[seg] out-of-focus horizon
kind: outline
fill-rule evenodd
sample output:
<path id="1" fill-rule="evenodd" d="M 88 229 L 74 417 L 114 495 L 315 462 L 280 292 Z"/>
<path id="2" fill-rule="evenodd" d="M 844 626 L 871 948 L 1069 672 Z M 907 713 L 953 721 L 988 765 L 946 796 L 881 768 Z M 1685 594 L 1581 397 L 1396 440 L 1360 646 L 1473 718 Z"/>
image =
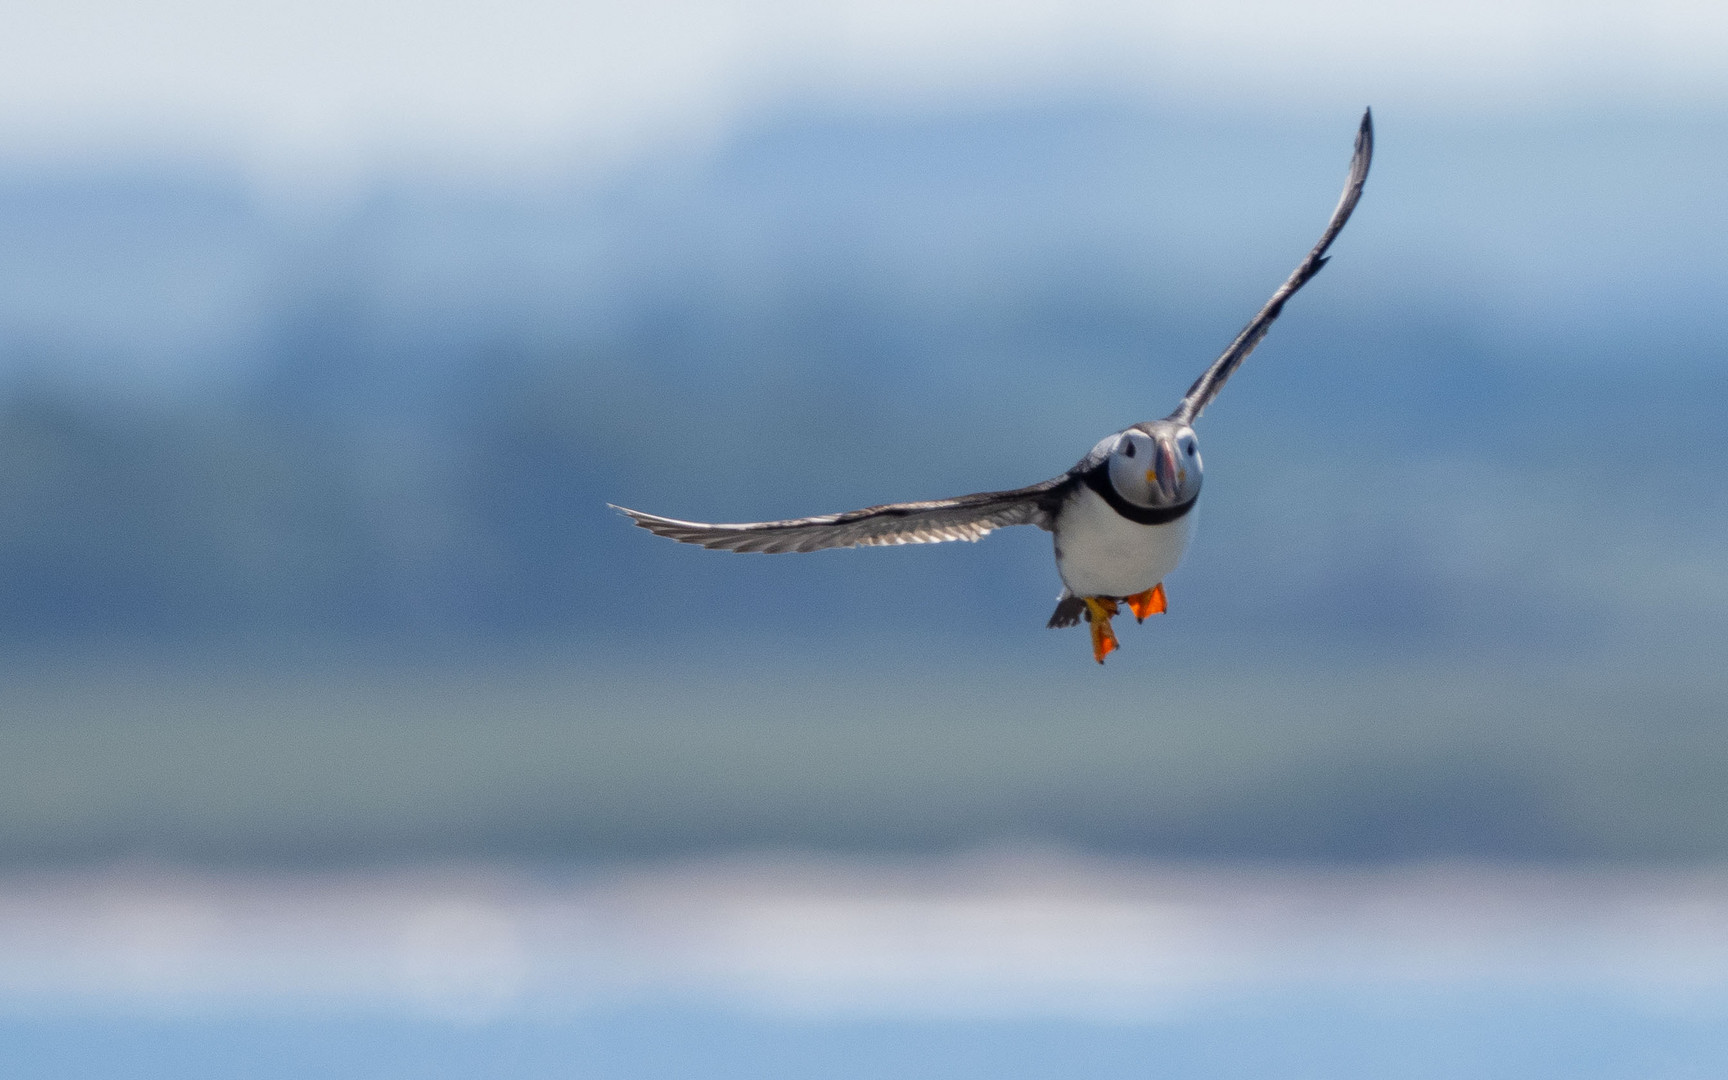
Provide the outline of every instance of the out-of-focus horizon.
<path id="1" fill-rule="evenodd" d="M 1716 310 L 1728 280 L 1719 179 L 1728 169 L 1728 19 L 1700 5 L 696 5 L 104 4 L 14 4 L 0 42 L 0 633 L 0 860 L 61 863 L 126 855 L 251 862 L 493 857 L 588 859 L 785 845 L 844 850 L 950 850 L 1007 838 L 1190 857 L 1712 860 L 1728 855 L 1728 693 L 1718 660 L 1728 623 L 1723 352 Z M 1163 413 L 1305 251 L 1333 205 L 1360 106 L 1375 106 L 1380 148 L 1365 200 L 1333 256 L 1203 422 L 1209 481 L 1196 550 L 1170 584 L 1172 614 L 1131 630 L 1103 672 L 1077 636 L 1042 629 L 1057 587 L 1044 534 L 1018 529 L 972 544 L 764 559 L 685 550 L 627 528 L 606 501 L 697 519 L 760 519 L 1018 485 L 1056 474 L 1110 430 Z"/>

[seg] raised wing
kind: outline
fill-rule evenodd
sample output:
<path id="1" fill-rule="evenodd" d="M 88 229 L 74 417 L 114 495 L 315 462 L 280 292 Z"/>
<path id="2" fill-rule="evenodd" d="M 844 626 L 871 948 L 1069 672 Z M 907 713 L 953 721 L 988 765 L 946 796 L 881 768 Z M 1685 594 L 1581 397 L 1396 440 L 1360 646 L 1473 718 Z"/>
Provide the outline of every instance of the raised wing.
<path id="1" fill-rule="evenodd" d="M 711 524 L 679 520 L 614 506 L 642 528 L 677 541 L 739 552 L 806 552 L 829 548 L 938 542 L 954 540 L 975 541 L 998 528 L 1029 523 L 1050 530 L 1055 510 L 1073 479 L 1070 474 L 1037 485 L 1009 491 L 979 493 L 943 500 L 889 504 L 844 513 L 778 521 L 731 524 Z"/>
<path id="2" fill-rule="evenodd" d="M 1373 150 L 1372 111 L 1366 109 L 1357 134 L 1348 177 L 1342 196 L 1320 240 L 1291 275 L 1213 364 L 1194 383 L 1169 419 L 1189 424 L 1199 417 L 1235 370 L 1259 344 L 1281 312 L 1286 301 L 1315 276 L 1327 261 L 1326 252 L 1349 219 L 1359 200 L 1369 171 Z"/>

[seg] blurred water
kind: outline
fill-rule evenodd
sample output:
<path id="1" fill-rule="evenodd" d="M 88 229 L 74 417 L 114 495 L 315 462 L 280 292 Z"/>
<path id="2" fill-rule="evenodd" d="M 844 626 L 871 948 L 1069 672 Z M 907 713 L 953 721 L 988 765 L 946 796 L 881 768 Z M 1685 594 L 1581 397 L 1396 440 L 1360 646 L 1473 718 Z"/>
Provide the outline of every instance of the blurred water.
<path id="1" fill-rule="evenodd" d="M 1728 1063 L 1728 880 L 1719 873 L 1581 872 L 1447 863 L 1368 872 L 1084 859 L 1048 850 L 1001 850 L 946 860 L 838 860 L 780 856 L 576 871 L 438 868 L 329 875 L 212 875 L 138 866 L 77 874 L 9 876 L 0 888 L 0 1068 L 48 1077 L 265 1076 L 404 1077 L 553 1076 L 666 1077 L 803 1076 L 950 1078 L 1168 1075 L 1681 1077 L 1712 1075 Z"/>
<path id="2" fill-rule="evenodd" d="M 1510 1080 L 1685 1080 L 1717 1075 L 1728 1061 L 1728 1024 L 1719 1011 L 1706 1016 L 1610 994 L 1393 993 L 1271 994 L 1162 1022 L 1113 1024 L 1058 1020 L 833 1020 L 775 1017 L 685 1006 L 642 1007 L 554 1020 L 507 1020 L 477 1026 L 393 1017 L 259 1017 L 211 1020 L 86 1017 L 0 1022 L 0 1067 L 44 1080 L 211 1080 L 242 1075 L 266 1080 L 316 1075 L 334 1080 L 476 1080 L 483 1077 L 601 1077 L 622 1080 L 709 1080 L 832 1077 L 841 1080 L 1059 1080 L 1077 1075 L 1112 1080 L 1153 1075 L 1202 1080 L 1271 1075 L 1319 1080 L 1440 1080 L 1461 1075 Z"/>

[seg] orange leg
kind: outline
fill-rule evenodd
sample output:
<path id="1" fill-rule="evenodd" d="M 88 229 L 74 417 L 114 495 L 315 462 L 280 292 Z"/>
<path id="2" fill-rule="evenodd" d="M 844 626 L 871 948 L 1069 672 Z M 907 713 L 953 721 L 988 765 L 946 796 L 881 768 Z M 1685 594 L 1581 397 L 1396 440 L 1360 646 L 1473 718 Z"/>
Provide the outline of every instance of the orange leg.
<path id="1" fill-rule="evenodd" d="M 1107 655 L 1120 647 L 1110 623 L 1111 618 L 1116 615 L 1119 609 L 1115 600 L 1103 597 L 1082 597 L 1088 612 L 1094 656 L 1098 664 L 1103 664 Z"/>
<path id="2" fill-rule="evenodd" d="M 1128 604 L 1138 621 L 1142 621 L 1151 614 L 1163 613 L 1167 610 L 1166 597 L 1161 582 L 1151 589 L 1125 598 Z"/>

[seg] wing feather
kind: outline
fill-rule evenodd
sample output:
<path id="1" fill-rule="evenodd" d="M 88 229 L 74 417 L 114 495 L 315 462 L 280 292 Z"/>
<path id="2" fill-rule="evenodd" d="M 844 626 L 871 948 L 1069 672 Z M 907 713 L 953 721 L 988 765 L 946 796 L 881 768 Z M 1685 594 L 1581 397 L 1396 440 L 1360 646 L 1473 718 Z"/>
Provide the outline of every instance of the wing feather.
<path id="1" fill-rule="evenodd" d="M 955 540 L 975 541 L 999 528 L 1029 523 L 1050 530 L 1056 507 L 1073 478 L 1069 473 L 1043 483 L 1009 491 L 985 492 L 942 500 L 888 504 L 843 513 L 777 521 L 723 524 L 685 521 L 614 506 L 644 529 L 671 539 L 715 549 L 768 553 L 807 552 L 830 548 L 939 542 Z"/>
<path id="2" fill-rule="evenodd" d="M 1196 380 L 1169 419 L 1183 423 L 1193 423 L 1217 394 L 1234 371 L 1258 345 L 1280 314 L 1286 301 L 1315 276 L 1327 261 L 1326 252 L 1349 219 L 1360 198 L 1373 155 L 1373 134 L 1371 109 L 1364 113 L 1356 138 L 1347 181 L 1342 195 L 1321 238 L 1296 269 L 1212 365 Z"/>

